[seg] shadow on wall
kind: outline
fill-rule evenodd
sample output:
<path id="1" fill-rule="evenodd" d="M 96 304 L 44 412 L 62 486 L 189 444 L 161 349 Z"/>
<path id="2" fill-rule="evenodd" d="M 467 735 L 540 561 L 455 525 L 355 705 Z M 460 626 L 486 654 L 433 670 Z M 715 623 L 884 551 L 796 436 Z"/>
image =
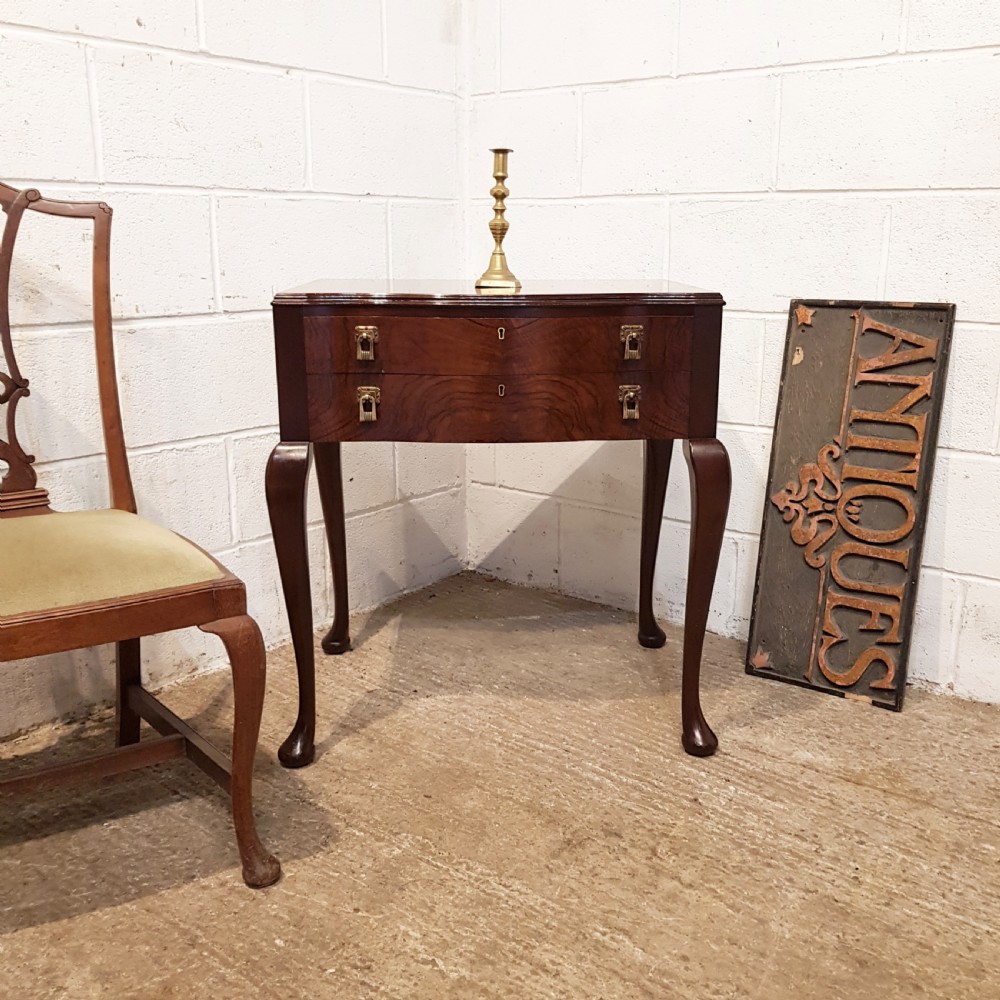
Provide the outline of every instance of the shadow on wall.
<path id="1" fill-rule="evenodd" d="M 347 522 L 348 591 L 352 608 L 370 608 L 445 576 L 460 572 L 463 567 L 461 557 L 441 539 L 455 536 L 455 519 L 464 520 L 460 489 L 414 500 L 402 501 L 382 510 L 350 517 Z"/>
<path id="2" fill-rule="evenodd" d="M 583 446 L 547 445 L 497 446 L 497 484 L 470 483 L 468 502 L 469 558 L 471 567 L 513 582 L 541 587 L 631 610 L 637 607 L 643 462 L 641 444 L 608 442 Z M 723 542 L 708 629 L 745 640 L 748 629 L 768 458 L 762 434 L 727 433 L 723 427 L 719 435 L 729 450 L 734 479 L 728 533 Z M 679 441 L 674 447 L 654 582 L 654 609 L 669 622 L 683 622 L 686 590 L 690 508 L 688 470 Z M 568 461 L 558 455 L 560 447 L 568 451 Z"/>

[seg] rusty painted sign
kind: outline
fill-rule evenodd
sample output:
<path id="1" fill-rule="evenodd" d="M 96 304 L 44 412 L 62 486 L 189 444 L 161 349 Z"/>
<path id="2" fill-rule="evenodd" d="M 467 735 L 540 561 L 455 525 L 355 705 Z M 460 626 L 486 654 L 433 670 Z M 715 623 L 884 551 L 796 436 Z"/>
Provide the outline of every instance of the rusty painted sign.
<path id="1" fill-rule="evenodd" d="M 763 521 L 746 671 L 899 710 L 903 700 L 910 633 L 954 313 L 952 304 L 798 301 L 791 304 Z"/>

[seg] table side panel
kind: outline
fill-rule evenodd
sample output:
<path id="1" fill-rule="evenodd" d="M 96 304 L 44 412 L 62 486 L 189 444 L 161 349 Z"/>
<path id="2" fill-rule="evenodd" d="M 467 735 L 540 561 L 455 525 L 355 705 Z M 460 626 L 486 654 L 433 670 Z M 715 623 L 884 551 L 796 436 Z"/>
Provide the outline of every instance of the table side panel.
<path id="1" fill-rule="evenodd" d="M 281 440 L 288 442 L 309 441 L 309 421 L 307 405 L 305 341 L 303 330 L 303 311 L 299 306 L 275 305 L 273 309 L 273 322 L 275 342 L 275 358 L 280 434 Z"/>
<path id="2" fill-rule="evenodd" d="M 717 424 L 721 338 L 722 306 L 706 306 L 695 311 L 691 351 L 689 434 L 689 438 L 716 438 Z"/>

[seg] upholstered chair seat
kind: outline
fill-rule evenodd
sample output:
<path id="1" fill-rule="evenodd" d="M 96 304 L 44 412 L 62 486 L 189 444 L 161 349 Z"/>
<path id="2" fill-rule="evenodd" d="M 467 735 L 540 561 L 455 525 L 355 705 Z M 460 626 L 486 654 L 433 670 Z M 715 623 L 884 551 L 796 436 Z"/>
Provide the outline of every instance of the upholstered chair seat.
<path id="1" fill-rule="evenodd" d="M 183 537 L 127 511 L 106 509 L 57 513 L 0 520 L 0 617 L 21 616 L 79 605 L 101 603 L 222 579 L 223 571 L 207 554 Z"/>

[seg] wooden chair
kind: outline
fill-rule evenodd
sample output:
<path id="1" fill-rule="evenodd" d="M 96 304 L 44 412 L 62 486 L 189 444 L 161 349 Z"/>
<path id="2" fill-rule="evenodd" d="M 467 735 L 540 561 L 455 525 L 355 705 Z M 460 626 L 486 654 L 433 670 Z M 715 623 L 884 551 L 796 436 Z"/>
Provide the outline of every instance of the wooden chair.
<path id="1" fill-rule="evenodd" d="M 280 878 L 280 865 L 258 839 L 252 809 L 252 774 L 265 688 L 265 653 L 258 625 L 247 613 L 244 583 L 192 542 L 137 516 L 121 423 L 112 334 L 109 267 L 111 210 L 106 204 L 46 200 L 35 190 L 19 191 L 0 182 L 0 205 L 6 217 L 0 249 L 0 335 L 7 372 L 0 370 L 0 411 L 6 410 L 6 441 L 0 437 L 0 461 L 8 467 L 0 486 L 0 662 L 114 642 L 117 649 L 116 750 L 70 764 L 38 770 L 0 782 L 0 793 L 31 791 L 39 785 L 105 776 L 185 755 L 229 791 L 244 880 L 251 887 L 267 886 Z M 10 331 L 10 274 L 16 235 L 26 209 L 56 216 L 93 220 L 93 302 L 99 395 L 110 484 L 111 509 L 53 513 L 45 490 L 38 487 L 33 462 L 17 441 L 15 407 L 30 392 L 15 360 Z M 140 637 L 191 625 L 220 636 L 231 661 L 234 687 L 234 728 L 231 760 L 140 686 Z M 161 738 L 139 742 L 142 718 L 161 734 Z"/>

